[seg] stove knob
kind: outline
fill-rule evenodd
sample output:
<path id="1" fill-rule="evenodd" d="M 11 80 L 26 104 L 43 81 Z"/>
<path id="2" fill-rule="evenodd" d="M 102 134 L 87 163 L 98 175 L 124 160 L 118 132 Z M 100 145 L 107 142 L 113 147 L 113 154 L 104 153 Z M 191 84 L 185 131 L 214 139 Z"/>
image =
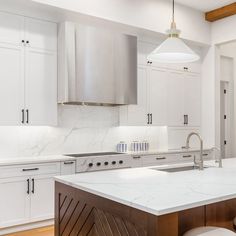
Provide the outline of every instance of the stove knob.
<path id="1" fill-rule="evenodd" d="M 93 163 L 89 163 L 88 165 L 89 167 L 93 167 Z"/>
<path id="2" fill-rule="evenodd" d="M 115 165 L 116 163 L 116 161 L 112 161 L 112 165 Z"/>
<path id="3" fill-rule="evenodd" d="M 98 161 L 96 165 L 98 166 L 101 166 L 101 163 L 99 162 Z"/>
<path id="4" fill-rule="evenodd" d="M 123 160 L 121 160 L 120 159 L 119 164 L 123 164 Z"/>
<path id="5" fill-rule="evenodd" d="M 109 163 L 108 162 L 104 162 L 104 164 L 106 167 Z"/>

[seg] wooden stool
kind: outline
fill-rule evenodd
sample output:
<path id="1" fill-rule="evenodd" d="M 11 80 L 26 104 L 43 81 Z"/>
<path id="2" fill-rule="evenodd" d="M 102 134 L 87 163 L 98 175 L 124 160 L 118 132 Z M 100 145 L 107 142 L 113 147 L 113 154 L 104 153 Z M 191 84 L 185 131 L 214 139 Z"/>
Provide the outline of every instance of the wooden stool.
<path id="1" fill-rule="evenodd" d="M 183 236 L 236 236 L 236 233 L 233 232 L 227 229 L 218 227 L 197 227 L 199 228 L 195 228 L 186 232 Z"/>

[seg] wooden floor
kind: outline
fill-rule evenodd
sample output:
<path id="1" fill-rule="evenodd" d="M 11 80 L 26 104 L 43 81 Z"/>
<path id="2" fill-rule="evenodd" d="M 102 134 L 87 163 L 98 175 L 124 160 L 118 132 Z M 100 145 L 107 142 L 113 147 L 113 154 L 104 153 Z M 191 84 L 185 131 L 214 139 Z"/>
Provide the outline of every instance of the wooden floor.
<path id="1" fill-rule="evenodd" d="M 7 236 L 54 236 L 54 227 L 52 226 L 48 227 L 47 227 L 35 229 L 27 231 L 20 232 L 12 234 L 6 235 Z"/>

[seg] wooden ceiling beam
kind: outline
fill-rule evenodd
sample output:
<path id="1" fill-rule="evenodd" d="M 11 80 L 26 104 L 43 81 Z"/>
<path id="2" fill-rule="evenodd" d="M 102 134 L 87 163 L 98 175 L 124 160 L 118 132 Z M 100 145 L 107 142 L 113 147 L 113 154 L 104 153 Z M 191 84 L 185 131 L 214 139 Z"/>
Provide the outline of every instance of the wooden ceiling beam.
<path id="1" fill-rule="evenodd" d="M 232 3 L 232 4 L 216 9 L 205 13 L 205 19 L 208 21 L 213 22 L 223 18 L 231 16 L 236 14 L 236 3 Z"/>

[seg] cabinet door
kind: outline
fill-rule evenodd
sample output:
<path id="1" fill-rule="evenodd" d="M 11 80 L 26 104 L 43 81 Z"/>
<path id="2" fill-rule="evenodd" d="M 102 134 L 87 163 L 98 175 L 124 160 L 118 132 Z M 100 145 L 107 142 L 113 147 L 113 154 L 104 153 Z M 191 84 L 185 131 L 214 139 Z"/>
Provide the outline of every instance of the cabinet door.
<path id="1" fill-rule="evenodd" d="M 0 228 L 2 228 L 21 224 L 28 223 L 29 221 L 30 196 L 27 192 L 28 188 L 28 186 L 27 179 L 23 178 L 12 178 L 8 179 L 4 179 L 0 180 Z"/>
<path id="2" fill-rule="evenodd" d="M 180 72 L 169 72 L 168 77 L 168 100 L 167 107 L 168 113 L 167 111 L 168 117 L 168 125 L 171 126 L 184 126 L 184 74 Z"/>
<path id="3" fill-rule="evenodd" d="M 184 112 L 188 117 L 188 126 L 200 126 L 201 124 L 201 85 L 200 76 L 196 74 L 186 73 L 185 72 L 184 81 Z"/>
<path id="4" fill-rule="evenodd" d="M 26 70 L 25 83 L 25 106 L 27 114 L 26 115 L 26 119 L 29 125 L 57 125 L 57 59 L 56 54 L 52 52 L 39 50 L 30 48 L 27 48 L 26 51 L 25 66 Z"/>
<path id="5" fill-rule="evenodd" d="M 0 125 L 20 125 L 22 121 L 22 110 L 24 107 L 24 54 L 23 47 L 0 43 L 0 84 L 1 82 L 0 91 L 0 104 L 1 110 L 0 121 Z"/>
<path id="6" fill-rule="evenodd" d="M 18 46 L 22 44 L 22 40 L 24 40 L 24 17 L 12 14 L 0 12 L 0 43 L 4 43 L 17 45 Z"/>
<path id="7" fill-rule="evenodd" d="M 159 69 L 151 68 L 150 71 L 148 90 L 149 92 L 149 113 L 151 113 L 152 119 L 152 125 L 161 126 L 167 125 L 167 88 L 168 76 L 166 71 Z"/>
<path id="8" fill-rule="evenodd" d="M 128 108 L 128 125 L 140 126 L 147 125 L 147 83 L 148 69 L 145 67 L 139 67 L 138 70 L 138 104 L 136 105 L 129 105 Z"/>
<path id="9" fill-rule="evenodd" d="M 54 218 L 54 180 L 52 175 L 48 175 L 46 176 L 36 176 L 31 178 L 31 211 L 30 215 L 31 221 L 36 221 L 50 219 Z"/>
<path id="10" fill-rule="evenodd" d="M 57 51 L 57 24 L 55 23 L 29 18 L 25 18 L 25 40 L 29 42 L 28 45 L 33 48 L 40 49 L 48 50 Z"/>

